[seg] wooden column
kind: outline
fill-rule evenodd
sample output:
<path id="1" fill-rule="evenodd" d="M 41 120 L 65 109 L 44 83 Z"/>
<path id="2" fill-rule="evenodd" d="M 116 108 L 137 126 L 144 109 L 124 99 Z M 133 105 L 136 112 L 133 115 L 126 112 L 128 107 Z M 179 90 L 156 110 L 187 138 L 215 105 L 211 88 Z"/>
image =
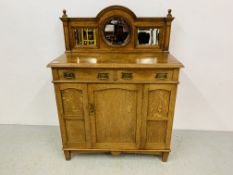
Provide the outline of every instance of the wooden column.
<path id="1" fill-rule="evenodd" d="M 65 41 L 66 51 L 70 51 L 71 49 L 71 47 L 69 35 L 69 19 L 66 13 L 66 10 L 63 10 L 63 16 L 59 19 L 61 19 L 63 23 L 64 35 Z"/>
<path id="2" fill-rule="evenodd" d="M 165 24 L 166 26 L 165 35 L 164 50 L 167 51 L 169 50 L 170 34 L 171 30 L 171 24 L 174 18 L 172 17 L 171 12 L 173 10 L 169 9 L 168 12 L 166 20 L 165 18 L 166 22 Z"/>

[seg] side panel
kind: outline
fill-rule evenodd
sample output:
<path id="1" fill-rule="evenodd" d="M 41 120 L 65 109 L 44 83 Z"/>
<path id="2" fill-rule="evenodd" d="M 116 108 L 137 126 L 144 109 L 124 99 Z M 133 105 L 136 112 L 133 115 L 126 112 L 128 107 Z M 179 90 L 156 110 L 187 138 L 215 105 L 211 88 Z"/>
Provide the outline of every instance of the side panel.
<path id="1" fill-rule="evenodd" d="M 91 147 L 90 136 L 90 123 L 88 114 L 87 109 L 87 85 L 85 84 L 55 84 L 55 88 L 58 108 L 60 125 L 62 132 L 62 138 L 64 147 L 70 147 L 89 148 Z"/>
<path id="2" fill-rule="evenodd" d="M 172 125 L 173 121 L 174 109 L 176 93 L 176 85 L 163 85 L 152 84 L 144 86 L 143 98 L 142 131 L 142 146 L 148 149 L 170 149 L 170 144 Z"/>

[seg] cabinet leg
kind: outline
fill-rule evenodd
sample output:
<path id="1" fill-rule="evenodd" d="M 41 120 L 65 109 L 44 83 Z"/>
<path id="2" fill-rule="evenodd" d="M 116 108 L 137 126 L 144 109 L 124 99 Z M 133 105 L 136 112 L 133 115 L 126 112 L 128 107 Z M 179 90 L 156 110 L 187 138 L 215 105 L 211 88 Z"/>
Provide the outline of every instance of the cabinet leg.
<path id="1" fill-rule="evenodd" d="M 71 151 L 64 151 L 65 158 L 66 160 L 70 160 L 71 158 Z"/>
<path id="2" fill-rule="evenodd" d="M 110 153 L 114 156 L 117 156 L 121 154 L 122 153 L 117 151 L 113 151 Z"/>
<path id="3" fill-rule="evenodd" d="M 162 160 L 163 162 L 167 162 L 169 154 L 169 152 L 163 152 L 162 155 Z"/>

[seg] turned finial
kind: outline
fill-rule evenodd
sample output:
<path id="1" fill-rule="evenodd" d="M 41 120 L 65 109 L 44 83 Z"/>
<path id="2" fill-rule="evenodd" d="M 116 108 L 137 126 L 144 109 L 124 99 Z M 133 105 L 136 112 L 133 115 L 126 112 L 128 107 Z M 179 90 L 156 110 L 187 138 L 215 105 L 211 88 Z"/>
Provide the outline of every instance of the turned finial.
<path id="1" fill-rule="evenodd" d="M 63 11 L 63 15 L 62 18 L 67 18 L 68 17 L 66 13 L 66 12 L 65 8 Z"/>
<path id="2" fill-rule="evenodd" d="M 168 9 L 168 12 L 167 17 L 172 17 L 172 13 L 171 15 L 172 10 L 170 9 Z"/>

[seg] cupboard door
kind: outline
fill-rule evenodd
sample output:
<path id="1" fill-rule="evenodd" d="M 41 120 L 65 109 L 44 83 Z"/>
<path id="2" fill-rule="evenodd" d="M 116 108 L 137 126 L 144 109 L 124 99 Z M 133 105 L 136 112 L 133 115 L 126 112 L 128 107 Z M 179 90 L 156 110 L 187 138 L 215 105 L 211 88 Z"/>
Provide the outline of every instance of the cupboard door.
<path id="1" fill-rule="evenodd" d="M 90 147 L 90 123 L 87 110 L 87 85 L 85 84 L 56 84 L 55 87 L 57 99 L 59 115 L 60 122 L 62 133 L 63 142 L 64 146 L 73 147 L 77 146 L 81 148 L 86 148 Z"/>
<path id="2" fill-rule="evenodd" d="M 124 84 L 96 84 L 94 85 L 88 85 L 89 101 L 89 113 L 91 120 L 92 142 L 95 148 L 120 149 L 133 149 L 138 148 L 140 140 L 141 109 L 142 91 L 142 85 Z"/>
<path id="3" fill-rule="evenodd" d="M 169 149 L 170 145 L 170 140 L 173 120 L 174 110 L 176 91 L 176 85 L 163 85 L 151 84 L 144 86 L 143 95 L 142 127 L 142 146 L 148 149 Z"/>

